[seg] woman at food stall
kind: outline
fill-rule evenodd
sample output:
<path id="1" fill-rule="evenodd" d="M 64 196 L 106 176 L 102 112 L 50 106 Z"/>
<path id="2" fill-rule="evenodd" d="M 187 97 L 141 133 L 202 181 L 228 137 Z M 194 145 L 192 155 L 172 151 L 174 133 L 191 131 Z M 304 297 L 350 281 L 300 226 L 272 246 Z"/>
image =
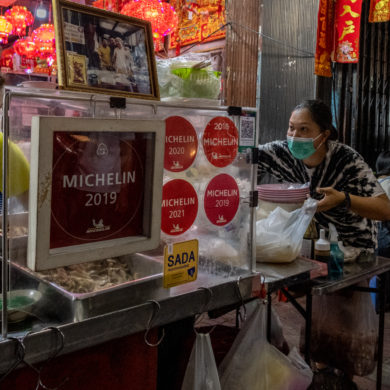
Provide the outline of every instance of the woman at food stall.
<path id="1" fill-rule="evenodd" d="M 377 220 L 390 220 L 390 201 L 372 171 L 359 154 L 350 147 L 337 141 L 337 131 L 333 125 L 331 110 L 326 104 L 318 100 L 306 100 L 294 108 L 291 114 L 285 140 L 272 142 L 259 146 L 259 180 L 266 171 L 280 181 L 295 183 L 310 183 L 310 196 L 319 201 L 314 219 L 319 228 L 328 229 L 329 223 L 334 223 L 344 247 L 353 252 L 356 262 L 374 256 L 377 246 Z M 311 353 L 316 362 L 325 363 L 315 365 L 321 370 L 320 375 L 326 374 L 326 380 L 317 382 L 320 386 L 340 384 L 340 376 L 334 375 L 335 371 L 327 366 L 335 367 L 344 371 L 343 377 L 353 389 L 354 385 L 350 378 L 354 375 L 367 375 L 373 368 L 376 334 L 374 334 L 374 342 L 370 339 L 372 359 L 357 371 L 353 361 L 356 355 L 352 353 L 347 340 L 359 326 L 359 318 L 364 318 L 363 324 L 368 322 L 367 318 L 376 317 L 368 295 L 363 305 L 360 294 L 342 290 L 336 296 L 332 294 L 313 298 L 313 319 Z M 359 340 L 360 333 L 352 336 L 357 355 L 361 356 L 359 349 L 366 347 L 366 339 Z M 313 350 L 315 343 L 318 348 L 316 354 Z M 339 388 L 350 388 L 344 383 Z M 333 378 L 329 384 L 329 375 Z M 346 343 L 344 349 L 343 339 Z"/>
<path id="2" fill-rule="evenodd" d="M 259 146 L 259 179 L 266 171 L 280 181 L 295 183 L 310 183 L 310 196 L 319 201 L 315 220 L 321 228 L 328 229 L 329 221 L 335 225 L 340 239 L 346 247 L 350 246 L 357 249 L 361 254 L 374 253 L 377 245 L 377 227 L 376 220 L 390 220 L 390 201 L 369 167 L 358 153 L 350 147 L 336 141 L 337 137 L 337 131 L 332 123 L 332 115 L 329 107 L 324 103 L 318 100 L 306 100 L 294 108 L 289 121 L 286 140 L 272 142 Z"/>

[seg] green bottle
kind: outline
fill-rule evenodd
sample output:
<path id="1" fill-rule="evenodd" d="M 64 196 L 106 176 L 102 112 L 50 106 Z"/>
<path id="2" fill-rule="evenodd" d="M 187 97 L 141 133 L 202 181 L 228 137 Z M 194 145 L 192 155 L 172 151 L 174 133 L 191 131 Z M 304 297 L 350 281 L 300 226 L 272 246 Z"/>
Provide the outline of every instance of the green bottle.
<path id="1" fill-rule="evenodd" d="M 333 224 L 329 223 L 330 237 L 330 258 L 328 264 L 328 275 L 329 279 L 334 280 L 340 279 L 343 275 L 344 258 L 344 254 L 339 247 L 338 242 L 338 237 L 336 228 Z"/>

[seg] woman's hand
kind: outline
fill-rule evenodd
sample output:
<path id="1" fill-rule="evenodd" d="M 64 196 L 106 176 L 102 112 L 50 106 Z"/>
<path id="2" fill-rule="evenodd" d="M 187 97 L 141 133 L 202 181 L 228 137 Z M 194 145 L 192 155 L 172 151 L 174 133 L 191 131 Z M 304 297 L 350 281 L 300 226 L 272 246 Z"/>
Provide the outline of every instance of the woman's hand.
<path id="1" fill-rule="evenodd" d="M 350 195 L 350 210 L 365 218 L 382 221 L 386 220 L 390 220 L 390 201 L 386 194 L 382 194 L 377 196 L 364 197 L 348 194 Z M 325 187 L 323 188 L 317 188 L 316 191 L 325 196 L 318 203 L 317 212 L 326 211 L 338 206 L 345 200 L 345 193 L 338 191 L 331 187 Z"/>
<path id="2" fill-rule="evenodd" d="M 317 188 L 316 191 L 321 194 L 324 194 L 324 196 L 318 203 L 317 208 L 317 212 L 326 211 L 338 206 L 340 204 L 345 200 L 345 194 L 342 192 L 338 191 L 331 187 L 325 187 L 323 188 Z"/>

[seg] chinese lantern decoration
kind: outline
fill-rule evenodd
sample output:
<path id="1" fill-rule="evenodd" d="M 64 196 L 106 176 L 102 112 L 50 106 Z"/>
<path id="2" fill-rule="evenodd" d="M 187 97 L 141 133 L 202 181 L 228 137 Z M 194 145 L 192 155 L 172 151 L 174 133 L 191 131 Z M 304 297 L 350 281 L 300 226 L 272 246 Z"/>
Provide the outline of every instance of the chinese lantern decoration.
<path id="1" fill-rule="evenodd" d="M 0 16 L 0 44 L 7 44 L 8 42 L 8 35 L 10 35 L 12 31 L 13 27 L 11 23 L 7 21 L 7 20 L 4 16 Z"/>
<path id="2" fill-rule="evenodd" d="M 7 21 L 11 23 L 13 27 L 12 34 L 20 36 L 26 35 L 26 27 L 32 25 L 34 21 L 34 18 L 30 11 L 24 6 L 20 6 L 16 5 L 10 9 L 5 12 L 5 17 Z"/>
<path id="3" fill-rule="evenodd" d="M 37 53 L 35 42 L 30 38 L 32 37 L 26 37 L 24 38 L 18 39 L 14 44 L 14 48 L 16 52 L 16 53 L 29 59 L 32 59 L 36 57 Z"/>
<path id="4" fill-rule="evenodd" d="M 53 24 L 43 24 L 32 32 L 31 37 L 36 47 L 36 53 L 40 58 L 44 58 L 55 57 L 55 33 Z"/>
<path id="5" fill-rule="evenodd" d="M 169 34 L 177 27 L 178 19 L 175 9 L 169 4 L 160 0 L 131 0 L 123 6 L 120 12 L 122 14 L 149 21 L 151 22 L 153 37 L 156 41 L 167 35 Z"/>

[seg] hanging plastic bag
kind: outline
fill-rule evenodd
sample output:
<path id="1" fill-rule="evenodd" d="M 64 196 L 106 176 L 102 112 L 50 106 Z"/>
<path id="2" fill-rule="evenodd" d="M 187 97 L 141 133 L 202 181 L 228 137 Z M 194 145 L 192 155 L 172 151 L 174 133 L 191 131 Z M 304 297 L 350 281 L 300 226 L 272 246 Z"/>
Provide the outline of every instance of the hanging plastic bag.
<path id="1" fill-rule="evenodd" d="M 221 390 L 221 388 L 218 373 L 212 348 L 209 334 L 197 333 L 196 338 L 189 360 L 186 370 L 181 390 Z"/>
<path id="2" fill-rule="evenodd" d="M 287 341 L 284 336 L 283 331 L 283 327 L 280 319 L 278 315 L 273 306 L 271 306 L 271 324 L 270 339 L 270 343 L 280 351 L 286 355 L 290 352 L 290 350 Z M 258 304 L 256 300 L 253 300 L 245 304 L 246 314 L 249 318 L 257 308 Z"/>
<path id="3" fill-rule="evenodd" d="M 298 256 L 301 250 L 302 242 L 303 237 L 317 209 L 317 201 L 309 197 L 304 203 L 302 207 L 296 210 L 289 212 L 279 207 L 273 210 L 267 218 L 260 220 L 256 222 L 256 258 L 257 262 L 291 262 Z"/>
<path id="4" fill-rule="evenodd" d="M 324 363 L 341 370 L 350 375 L 366 376 L 374 371 L 377 348 L 377 317 L 369 294 L 357 291 L 343 290 L 339 292 L 322 296 L 313 296 L 311 349 L 311 357 L 314 361 Z M 368 287 L 367 283 L 359 284 Z"/>
<path id="5" fill-rule="evenodd" d="M 287 357 L 266 341 L 266 312 L 265 307 L 262 303 L 258 302 L 257 307 L 251 316 L 247 319 L 235 340 L 231 348 L 219 367 L 220 377 L 222 390 L 304 390 L 311 384 L 311 376 L 301 374 L 301 370 Z M 305 370 L 311 370 L 306 364 Z"/>

